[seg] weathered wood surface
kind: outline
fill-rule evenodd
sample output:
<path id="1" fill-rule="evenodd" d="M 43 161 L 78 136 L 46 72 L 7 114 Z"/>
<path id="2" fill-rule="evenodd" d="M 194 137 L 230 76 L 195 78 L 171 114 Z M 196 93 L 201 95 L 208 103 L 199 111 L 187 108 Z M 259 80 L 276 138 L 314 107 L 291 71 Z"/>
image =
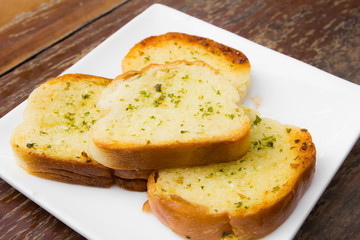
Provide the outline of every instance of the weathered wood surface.
<path id="1" fill-rule="evenodd" d="M 270 1 L 263 0 L 245 1 L 234 1 L 230 0 L 218 1 L 163 0 L 159 2 L 184 12 L 249 39 L 355 83 L 360 84 L 360 5 L 357 0 L 316 1 L 308 0 Z M 48 46 L 42 46 L 42 51 L 36 54 L 0 77 L 0 116 L 4 115 L 25 99 L 36 86 L 50 78 L 56 76 L 69 67 L 118 29 L 156 1 L 146 0 L 132 0 L 99 17 L 94 17 L 94 20 L 54 43 Z M 360 234 L 360 161 L 360 140 L 358 142 L 297 234 L 295 239 L 360 239 Z M 33 238 L 40 236 L 45 239 L 52 239 L 55 235 L 62 239 L 83 239 L 83 237 L 73 231 L 15 190 L 2 180 L 0 186 L 0 239 L 16 239 Z"/>
<path id="2" fill-rule="evenodd" d="M 23 13 L 12 21 L 0 28 L 0 57 L 1 61 L 0 68 L 0 75 L 21 63 L 25 60 L 55 43 L 86 24 L 87 23 L 96 19 L 107 12 L 126 1 L 124 0 L 95 0 L 89 1 L 83 0 L 79 1 L 67 0 L 59 0 L 41 5 L 33 12 Z M 24 10 L 33 9 L 24 7 Z M 1 11 L 6 11 L 3 7 Z M 28 3 L 31 1 L 22 1 Z M 17 7 L 11 5 L 8 7 Z"/>

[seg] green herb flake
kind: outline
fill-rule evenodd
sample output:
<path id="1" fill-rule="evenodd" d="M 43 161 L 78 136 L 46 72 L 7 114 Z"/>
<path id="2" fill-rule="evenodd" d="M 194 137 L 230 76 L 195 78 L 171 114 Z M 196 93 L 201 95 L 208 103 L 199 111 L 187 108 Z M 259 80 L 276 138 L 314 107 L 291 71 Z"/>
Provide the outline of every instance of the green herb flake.
<path id="1" fill-rule="evenodd" d="M 154 87 L 156 91 L 157 92 L 161 92 L 162 91 L 161 88 L 162 84 L 156 84 Z"/>
<path id="2" fill-rule="evenodd" d="M 90 98 L 90 94 L 82 94 L 82 99 L 85 99 L 83 100 Z"/>
<path id="3" fill-rule="evenodd" d="M 280 188 L 279 186 L 276 186 L 272 188 L 272 192 L 278 191 Z"/>
<path id="4" fill-rule="evenodd" d="M 142 95 L 145 97 L 149 98 L 150 96 L 150 92 L 148 95 L 145 90 L 141 90 L 140 93 Z"/>
<path id="5" fill-rule="evenodd" d="M 65 114 L 64 117 L 66 119 L 70 121 L 73 121 L 74 119 L 74 117 L 75 113 L 71 113 L 69 112 Z"/>
<path id="6" fill-rule="evenodd" d="M 163 103 L 156 100 L 154 102 L 154 106 L 157 107 Z"/>
<path id="7" fill-rule="evenodd" d="M 181 78 L 185 80 L 190 78 L 189 77 L 187 74 L 183 77 Z"/>
<path id="8" fill-rule="evenodd" d="M 286 128 L 287 133 L 290 133 L 292 129 L 290 128 Z"/>
<path id="9" fill-rule="evenodd" d="M 308 130 L 304 128 L 302 128 L 301 131 L 303 132 L 307 132 Z"/>
<path id="10" fill-rule="evenodd" d="M 176 100 L 175 102 L 174 100 L 175 107 L 179 106 L 177 105 L 182 101 L 180 100 Z"/>
<path id="11" fill-rule="evenodd" d="M 85 111 L 84 116 L 88 116 L 90 113 L 91 112 L 86 112 Z"/>
<path id="12" fill-rule="evenodd" d="M 253 125 L 256 125 L 261 122 L 262 119 L 257 115 L 256 114 L 256 119 L 254 120 Z"/>
<path id="13" fill-rule="evenodd" d="M 234 119 L 235 115 L 233 114 L 226 114 L 224 115 L 232 120 Z"/>
<path id="14" fill-rule="evenodd" d="M 70 82 L 66 82 L 66 86 L 67 85 L 64 89 L 65 90 L 69 90 L 69 88 L 71 84 Z"/>
<path id="15" fill-rule="evenodd" d="M 221 94 L 220 90 L 217 90 L 216 94 L 218 95 L 222 95 Z"/>
<path id="16" fill-rule="evenodd" d="M 34 148 L 36 144 L 37 143 L 28 143 L 25 145 L 29 148 Z"/>
<path id="17" fill-rule="evenodd" d="M 236 208 L 240 208 L 242 206 L 243 202 L 241 201 L 235 203 L 234 204 Z"/>
<path id="18" fill-rule="evenodd" d="M 181 134 L 188 133 L 190 131 L 181 130 L 180 132 Z"/>
<path id="19" fill-rule="evenodd" d="M 131 104 L 130 103 L 126 109 L 126 111 L 131 110 L 137 109 L 137 107 L 136 107 Z"/>

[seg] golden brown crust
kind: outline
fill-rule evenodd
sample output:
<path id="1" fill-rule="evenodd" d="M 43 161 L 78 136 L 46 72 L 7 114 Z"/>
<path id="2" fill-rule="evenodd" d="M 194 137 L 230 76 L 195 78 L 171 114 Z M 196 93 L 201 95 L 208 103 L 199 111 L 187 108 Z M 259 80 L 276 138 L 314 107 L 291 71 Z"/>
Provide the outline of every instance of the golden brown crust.
<path id="1" fill-rule="evenodd" d="M 117 148 L 114 146 L 103 145 L 93 141 L 93 144 L 89 144 L 90 149 L 93 148 L 97 148 L 91 151 L 93 155 L 94 159 L 101 159 L 101 163 L 106 166 L 115 169 L 134 170 L 138 169 L 143 170 L 150 170 L 168 168 L 185 167 L 206 165 L 212 163 L 216 163 L 233 161 L 244 155 L 247 151 L 249 147 L 249 143 L 250 131 L 247 131 L 246 133 L 238 138 L 231 141 L 191 143 L 175 143 L 171 145 L 158 146 L 148 145 L 141 146 L 134 148 Z M 97 157 L 93 154 L 100 153 Z"/>
<path id="2" fill-rule="evenodd" d="M 205 206 L 200 206 L 186 201 L 179 196 L 162 194 L 158 194 L 155 185 L 157 177 L 156 171 L 150 175 L 148 183 L 148 197 L 152 212 L 158 217 L 161 222 L 171 228 L 174 232 L 192 239 L 203 239 L 212 240 L 219 239 L 223 234 L 232 233 L 239 239 L 250 239 L 263 237 L 273 231 L 285 221 L 293 211 L 303 195 L 310 185 L 315 171 L 315 159 L 316 151 L 310 135 L 307 131 L 293 128 L 290 139 L 298 145 L 292 150 L 299 154 L 300 163 L 290 167 L 297 169 L 292 180 L 294 181 L 289 181 L 283 189 L 284 194 L 279 197 L 276 201 L 270 202 L 266 202 L 248 211 L 244 209 L 238 212 L 230 212 L 219 214 L 210 213 Z"/>
<path id="3" fill-rule="evenodd" d="M 115 182 L 118 186 L 124 189 L 131 191 L 143 192 L 147 191 L 147 180 L 145 179 L 126 179 L 115 176 L 114 175 Z"/>
<path id="4" fill-rule="evenodd" d="M 215 54 L 220 55 L 226 58 L 234 64 L 244 65 L 250 68 L 250 63 L 246 56 L 240 51 L 224 45 L 207 38 L 191 35 L 183 33 L 174 32 L 170 32 L 165 34 L 157 36 L 152 36 L 145 39 L 135 45 L 127 55 L 123 64 L 123 69 L 128 70 L 126 66 L 127 64 L 126 59 L 136 58 L 139 52 L 140 52 L 148 46 L 153 47 L 161 44 L 164 42 L 171 40 L 175 40 L 183 42 L 186 44 L 193 44 Z"/>
<path id="5" fill-rule="evenodd" d="M 207 208 L 203 206 L 191 203 L 178 196 L 174 195 L 169 196 L 169 198 L 154 194 L 154 184 L 156 181 L 156 171 L 150 175 L 148 182 L 148 200 L 152 211 L 159 220 L 175 232 L 190 239 L 204 240 L 213 239 L 220 239 L 224 232 L 231 233 L 231 228 L 227 214 L 209 214 Z"/>
<path id="6" fill-rule="evenodd" d="M 50 84 L 48 85 L 54 84 L 60 82 L 66 82 L 70 80 L 73 81 L 83 81 L 96 83 L 96 84 L 105 86 L 109 84 L 112 80 L 112 79 L 96 76 L 84 74 L 66 74 L 52 79 L 46 82 L 45 84 Z"/>
<path id="7" fill-rule="evenodd" d="M 119 177 L 125 179 L 143 179 L 147 180 L 150 175 L 153 171 L 154 170 L 128 170 L 118 169 L 114 169 L 114 173 L 113 171 L 114 176 Z"/>
<path id="8" fill-rule="evenodd" d="M 114 182 L 111 169 L 107 168 L 92 160 L 91 161 L 83 162 L 75 161 L 71 159 L 57 158 L 47 156 L 44 154 L 39 154 L 35 152 L 25 150 L 21 148 L 15 143 L 14 138 L 12 138 L 11 145 L 14 151 L 18 165 L 19 165 L 30 174 L 43 178 L 69 183 L 100 187 L 110 187 Z"/>

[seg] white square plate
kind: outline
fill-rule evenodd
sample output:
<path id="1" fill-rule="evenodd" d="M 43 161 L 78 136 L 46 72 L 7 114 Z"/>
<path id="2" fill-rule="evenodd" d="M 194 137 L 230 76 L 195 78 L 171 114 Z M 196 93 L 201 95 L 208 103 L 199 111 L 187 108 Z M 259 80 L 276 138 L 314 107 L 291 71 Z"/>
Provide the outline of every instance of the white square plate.
<path id="1" fill-rule="evenodd" d="M 236 35 L 163 5 L 155 4 L 128 23 L 64 73 L 77 73 L 92 74 L 112 78 L 121 74 L 121 61 L 132 46 L 146 37 L 176 31 L 206 37 L 240 50 L 248 57 L 252 66 L 252 82 L 250 91 L 243 105 L 255 108 L 254 97 L 262 100 L 258 109 L 263 117 L 269 117 L 285 123 L 307 128 L 312 135 L 317 149 L 317 170 L 312 184 L 289 219 L 265 239 L 292 239 L 359 137 L 360 129 L 360 87 L 301 62 L 266 48 Z M 114 186 L 109 189 L 105 189 L 73 185 L 41 179 L 28 174 L 15 164 L 9 142 L 12 131 L 22 120 L 22 114 L 26 101 L 14 109 L 0 120 L 0 177 L 62 221 L 88 239 L 182 239 L 160 223 L 151 213 L 142 213 L 142 205 L 147 199 L 146 194 L 126 191 Z"/>

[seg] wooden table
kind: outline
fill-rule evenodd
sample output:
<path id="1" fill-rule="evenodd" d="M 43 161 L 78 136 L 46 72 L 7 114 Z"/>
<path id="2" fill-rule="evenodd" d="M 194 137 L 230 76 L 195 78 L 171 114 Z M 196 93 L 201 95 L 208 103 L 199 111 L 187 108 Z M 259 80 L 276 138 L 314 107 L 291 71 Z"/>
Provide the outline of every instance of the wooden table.
<path id="1" fill-rule="evenodd" d="M 8 1 L 0 0 L 1 9 L 0 36 L 0 118 L 28 97 L 31 91 L 37 86 L 48 79 L 56 76 L 76 62 L 109 36 L 155 2 L 151 0 L 108 0 L 80 1 L 64 0 Z M 360 5 L 358 0 L 307 0 L 269 1 L 264 0 L 242 1 L 227 0 L 221 1 L 159 0 L 158 2 L 176 9 L 237 34 L 265 46 L 295 58 L 354 83 L 360 84 Z M 360 239 L 360 142 L 359 139 L 351 152 L 311 213 L 294 239 Z M 84 238 L 0 179 L 0 239 L 82 239 Z"/>

